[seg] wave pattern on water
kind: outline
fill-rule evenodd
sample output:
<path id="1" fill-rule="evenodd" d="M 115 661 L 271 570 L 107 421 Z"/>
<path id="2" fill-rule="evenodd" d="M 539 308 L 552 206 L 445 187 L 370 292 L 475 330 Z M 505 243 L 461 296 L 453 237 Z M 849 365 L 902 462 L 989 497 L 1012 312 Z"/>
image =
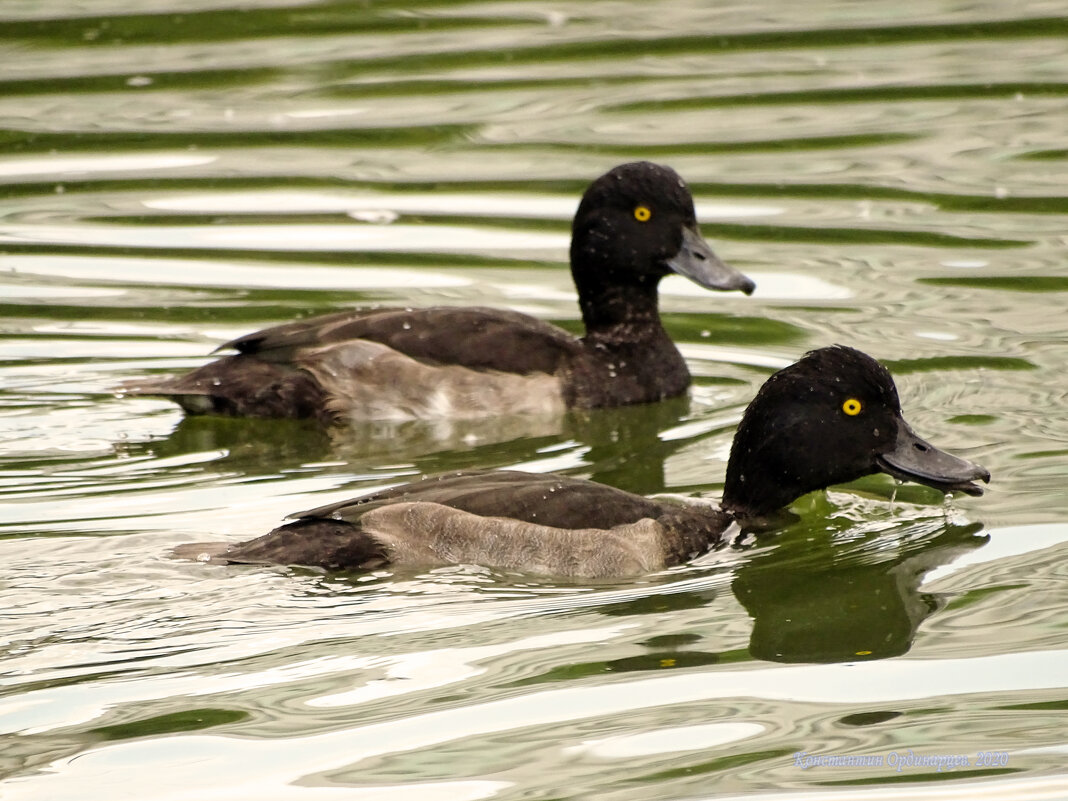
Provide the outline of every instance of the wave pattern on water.
<path id="1" fill-rule="evenodd" d="M 0 705 L 4 798 L 268 799 L 695 798 L 718 794 L 775 799 L 891 797 L 905 780 L 910 797 L 1056 797 L 1063 780 L 1065 549 L 1068 533 L 1064 237 L 1067 20 L 1047 2 L 698 3 L 344 2 L 337 0 L 106 0 L 90 4 L 8 0 L 0 23 L 0 547 L 3 551 Z M 274 322 L 360 304 L 470 304 L 517 308 L 577 332 L 581 324 L 566 262 L 570 218 L 586 182 L 612 165 L 639 157 L 672 164 L 692 184 L 703 229 L 723 257 L 757 279 L 754 297 L 713 296 L 678 279 L 664 281 L 661 310 L 696 379 L 689 399 L 558 420 L 356 426 L 332 433 L 304 423 L 184 418 L 164 401 L 116 397 L 122 379 L 197 366 L 218 343 Z M 858 346 L 890 364 L 910 423 L 932 441 L 988 465 L 995 477 L 986 498 L 942 501 L 936 492 L 875 477 L 797 502 L 798 520 L 773 535 L 746 536 L 701 561 L 627 584 L 571 585 L 468 567 L 333 577 L 300 570 L 213 567 L 171 559 L 176 543 L 257 536 L 289 513 L 438 471 L 477 468 L 556 469 L 640 492 L 716 497 L 740 411 L 767 374 L 809 349 L 834 342 Z M 800 770 L 794 753 L 884 754 L 907 746 L 924 753 L 1009 752 L 1004 770 Z"/>

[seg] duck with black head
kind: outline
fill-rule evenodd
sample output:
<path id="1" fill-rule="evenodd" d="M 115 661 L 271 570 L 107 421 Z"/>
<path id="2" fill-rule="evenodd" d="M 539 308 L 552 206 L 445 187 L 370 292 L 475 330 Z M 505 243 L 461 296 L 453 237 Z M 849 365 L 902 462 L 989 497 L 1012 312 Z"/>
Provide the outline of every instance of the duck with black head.
<path id="1" fill-rule="evenodd" d="M 880 472 L 949 492 L 982 495 L 976 481 L 990 481 L 986 468 L 944 452 L 917 436 L 903 418 L 896 388 L 888 370 L 871 357 L 847 346 L 818 349 L 768 378 L 746 410 L 733 441 L 721 506 L 644 497 L 582 479 L 512 471 L 460 473 L 434 477 L 294 515 L 296 519 L 259 538 L 238 544 L 208 543 L 179 546 L 176 555 L 214 562 L 304 565 L 333 570 L 366 570 L 391 565 L 426 567 L 463 563 L 551 576 L 598 578 L 640 575 L 687 561 L 720 545 L 733 521 L 745 525 L 785 506 L 803 494 Z"/>
<path id="2" fill-rule="evenodd" d="M 691 382 L 686 363 L 660 322 L 657 287 L 664 276 L 676 272 L 709 289 L 753 292 L 753 281 L 720 261 L 698 231 L 691 192 L 678 174 L 670 168 L 646 162 L 623 164 L 594 181 L 585 192 L 573 221 L 570 261 L 586 332 L 580 339 L 553 325 L 518 312 L 479 307 L 435 307 L 420 309 L 356 309 L 293 322 L 245 335 L 220 347 L 238 351 L 182 376 L 127 382 L 120 390 L 126 394 L 169 397 L 191 414 L 211 413 L 240 416 L 314 418 L 327 422 L 440 418 L 475 418 L 497 414 L 557 413 L 567 408 L 593 408 L 652 402 L 683 394 Z"/>

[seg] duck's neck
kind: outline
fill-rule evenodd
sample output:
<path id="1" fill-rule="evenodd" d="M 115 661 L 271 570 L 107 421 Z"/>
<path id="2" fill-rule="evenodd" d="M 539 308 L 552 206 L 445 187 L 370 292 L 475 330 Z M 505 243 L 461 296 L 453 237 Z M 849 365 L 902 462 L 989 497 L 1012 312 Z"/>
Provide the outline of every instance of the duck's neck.
<path id="1" fill-rule="evenodd" d="M 721 507 L 738 519 L 768 515 L 787 506 L 803 495 L 826 486 L 818 477 L 825 473 L 821 466 L 823 451 L 815 444 L 799 448 L 798 436 L 786 415 L 754 426 L 748 412 L 736 432 L 727 466 Z"/>
<path id="2" fill-rule="evenodd" d="M 595 297 L 583 296 L 580 301 L 586 332 L 584 342 L 589 346 L 604 351 L 631 356 L 642 362 L 667 358 L 671 366 L 681 365 L 685 369 L 681 356 L 664 328 L 659 314 L 657 286 L 656 282 L 650 281 L 644 284 L 615 285 L 598 292 Z"/>
<path id="3" fill-rule="evenodd" d="M 617 333 L 632 330 L 662 330 L 658 305 L 658 281 L 649 280 L 641 283 L 616 284 L 594 290 L 580 291 L 580 306 L 588 337 L 593 336 L 608 339 Z"/>
<path id="4" fill-rule="evenodd" d="M 779 475 L 776 480 L 769 480 L 765 475 L 761 481 L 757 472 L 747 473 L 744 467 L 732 470 L 729 464 L 720 506 L 738 520 L 768 515 L 787 506 L 797 498 L 811 491 L 786 474 Z M 762 467 L 761 471 L 766 471 L 767 467 Z"/>
<path id="5" fill-rule="evenodd" d="M 574 401 L 576 405 L 587 406 L 619 405 L 653 402 L 683 394 L 690 384 L 690 375 L 682 356 L 664 328 L 659 317 L 655 284 L 651 288 L 615 286 L 599 295 L 594 302 L 583 302 L 582 306 L 587 332 L 582 341 L 588 357 L 575 379 L 578 394 Z"/>

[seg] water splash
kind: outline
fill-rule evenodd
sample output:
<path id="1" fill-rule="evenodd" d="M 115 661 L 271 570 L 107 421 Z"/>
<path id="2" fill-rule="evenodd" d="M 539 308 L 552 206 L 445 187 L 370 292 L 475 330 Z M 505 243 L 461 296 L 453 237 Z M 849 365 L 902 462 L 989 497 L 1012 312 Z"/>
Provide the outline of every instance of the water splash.
<path id="1" fill-rule="evenodd" d="M 892 517 L 896 515 L 896 509 L 895 505 L 896 501 L 896 497 L 899 489 L 904 483 L 901 479 L 894 478 L 894 486 L 889 501 L 889 511 Z"/>

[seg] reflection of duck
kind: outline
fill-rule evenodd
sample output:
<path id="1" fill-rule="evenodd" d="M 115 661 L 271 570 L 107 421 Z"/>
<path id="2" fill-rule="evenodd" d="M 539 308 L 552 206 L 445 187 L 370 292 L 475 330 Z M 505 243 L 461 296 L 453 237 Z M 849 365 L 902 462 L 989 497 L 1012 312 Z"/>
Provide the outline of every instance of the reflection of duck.
<path id="1" fill-rule="evenodd" d="M 719 545 L 731 521 L 762 517 L 808 492 L 882 471 L 948 492 L 983 493 L 972 481 L 990 479 L 985 468 L 942 452 L 917 437 L 902 418 L 896 389 L 887 370 L 862 352 L 839 346 L 815 351 L 769 378 L 748 407 L 736 433 L 727 470 L 722 509 L 706 504 L 686 504 L 647 498 L 585 480 L 554 475 L 513 472 L 458 473 L 413 483 L 303 513 L 299 519 L 255 540 L 232 546 L 218 544 L 182 546 L 180 553 L 227 562 L 257 562 L 311 565 L 332 569 L 361 569 L 393 563 L 427 566 L 463 562 L 543 574 L 597 577 L 640 574 L 680 563 Z"/>
<path id="2" fill-rule="evenodd" d="M 231 418 L 198 416 L 182 418 L 168 436 L 139 443 L 123 443 L 123 447 L 132 452 L 147 451 L 157 458 L 181 457 L 192 453 L 217 452 L 228 470 L 259 476 L 294 468 L 304 463 L 323 461 L 330 458 L 331 446 L 330 431 L 309 420 L 236 420 Z"/>
<path id="3" fill-rule="evenodd" d="M 189 412 L 269 417 L 314 417 L 326 421 L 481 417 L 502 413 L 557 413 L 567 408 L 590 408 L 652 402 L 684 393 L 691 380 L 686 363 L 659 321 L 658 284 L 663 276 L 675 271 L 710 289 L 753 291 L 754 282 L 722 263 L 698 233 L 692 197 L 682 179 L 670 168 L 641 162 L 619 166 L 595 181 L 585 193 L 572 225 L 571 265 L 587 334 L 580 339 L 544 321 L 513 311 L 482 308 L 451 308 L 354 310 L 298 321 L 246 335 L 226 345 L 239 351 L 180 377 L 127 383 L 124 393 L 169 396 Z"/>
<path id="4" fill-rule="evenodd" d="M 689 415 L 691 403 L 688 397 L 682 396 L 659 404 L 627 407 L 572 414 L 568 419 L 567 435 L 587 448 L 582 457 L 592 480 L 631 492 L 642 494 L 666 492 L 665 463 L 670 456 L 693 440 L 687 439 L 664 440 L 660 436 L 662 432 L 676 425 Z"/>
<path id="5" fill-rule="evenodd" d="M 827 533 L 803 532 L 803 543 L 788 537 L 776 547 L 754 555 L 739 567 L 731 589 L 754 621 L 749 650 L 754 658 L 777 662 L 808 662 L 823 663 L 882 659 L 908 652 L 920 623 L 941 606 L 938 597 L 918 592 L 925 573 L 965 552 L 983 545 L 989 538 L 976 536 L 981 524 L 951 525 L 940 519 L 910 526 L 931 528 L 939 532 L 917 544 L 891 550 L 879 561 L 855 558 Z"/>
<path id="6" fill-rule="evenodd" d="M 635 492 L 650 493 L 665 491 L 664 460 L 692 440 L 661 441 L 660 432 L 679 423 L 689 412 L 690 401 L 685 395 L 657 404 L 572 412 L 551 417 L 503 415 L 481 420 L 442 421 L 364 422 L 349 426 L 323 428 L 313 420 L 236 419 L 222 416 L 191 416 L 182 418 L 168 437 L 139 444 L 123 443 L 124 450 L 144 449 L 158 458 L 177 457 L 196 452 L 219 452 L 212 464 L 254 475 L 288 472 L 309 463 L 334 462 L 346 472 L 376 474 L 384 463 L 413 472 L 434 473 L 527 462 L 567 454 L 587 466 L 593 479 Z"/>

